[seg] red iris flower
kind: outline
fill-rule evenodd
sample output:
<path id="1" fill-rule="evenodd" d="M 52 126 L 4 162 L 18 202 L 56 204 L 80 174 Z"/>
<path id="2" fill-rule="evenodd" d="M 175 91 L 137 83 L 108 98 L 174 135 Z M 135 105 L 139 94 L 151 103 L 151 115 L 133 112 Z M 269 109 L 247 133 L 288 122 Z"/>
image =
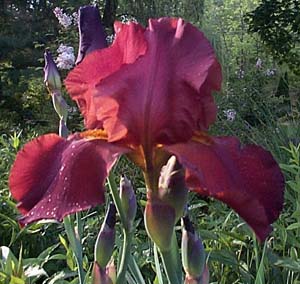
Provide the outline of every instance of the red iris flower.
<path id="1" fill-rule="evenodd" d="M 13 197 L 19 202 L 18 207 L 23 215 L 20 223 L 25 224 L 46 218 L 61 220 L 66 215 L 102 203 L 104 199 L 104 180 L 119 155 L 125 154 L 143 170 L 148 190 L 155 195 L 161 166 L 166 163 L 170 155 L 174 155 L 186 169 L 186 181 L 191 190 L 221 200 L 231 207 L 250 225 L 261 240 L 265 239 L 271 230 L 270 224 L 277 219 L 283 205 L 284 178 L 277 164 L 269 152 L 256 145 L 241 146 L 239 140 L 234 137 L 210 137 L 207 132 L 210 125 L 215 121 L 217 109 L 212 96 L 212 90 L 220 90 L 222 77 L 220 67 L 210 43 L 198 29 L 180 19 L 162 18 L 157 20 L 150 20 L 147 29 L 136 23 L 122 24 L 118 22 L 115 25 L 116 38 L 110 47 L 96 50 L 86 55 L 82 61 L 68 76 L 65 83 L 70 96 L 77 102 L 84 117 L 85 125 L 88 130 L 65 139 L 53 134 L 44 135 L 28 143 L 18 154 L 10 176 L 10 186 Z"/>

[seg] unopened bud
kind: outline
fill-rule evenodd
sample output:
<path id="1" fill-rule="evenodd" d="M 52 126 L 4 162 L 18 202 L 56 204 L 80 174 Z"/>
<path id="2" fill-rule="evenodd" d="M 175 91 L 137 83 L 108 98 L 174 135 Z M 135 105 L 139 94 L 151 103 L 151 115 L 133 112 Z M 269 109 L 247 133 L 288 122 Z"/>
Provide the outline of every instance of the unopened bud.
<path id="1" fill-rule="evenodd" d="M 60 92 L 54 92 L 50 95 L 52 96 L 52 100 L 54 108 L 61 120 L 62 118 L 65 122 L 67 120 L 68 112 L 68 106 L 66 102 L 62 96 Z"/>
<path id="2" fill-rule="evenodd" d="M 126 219 L 127 224 L 126 225 L 128 230 L 131 230 L 136 214 L 137 207 L 136 198 L 131 182 L 124 176 L 122 176 L 120 182 L 120 197 L 123 209 Z"/>
<path id="3" fill-rule="evenodd" d="M 46 50 L 44 54 L 45 61 L 44 74 L 44 82 L 48 89 L 50 93 L 60 91 L 62 87 L 62 84 L 58 69 L 54 61 L 50 52 Z"/>
<path id="4" fill-rule="evenodd" d="M 187 202 L 188 190 L 185 183 L 185 175 L 183 167 L 180 165 L 175 156 L 171 156 L 166 165 L 162 167 L 159 180 L 159 189 L 158 194 L 160 199 L 165 202 L 169 205 L 174 208 L 176 217 L 176 223 L 183 215 L 184 209 Z"/>
<path id="5" fill-rule="evenodd" d="M 204 269 L 205 261 L 205 254 L 203 244 L 201 239 L 196 234 L 192 224 L 187 216 L 182 218 L 182 226 L 183 224 L 182 233 L 182 243 L 181 247 L 182 251 L 182 261 L 184 269 L 186 273 L 186 281 L 189 279 L 190 281 L 195 280 L 197 284 L 203 282 L 200 282 Z M 185 282 L 188 283 L 193 283 L 195 282 Z"/>
<path id="6" fill-rule="evenodd" d="M 78 55 L 76 62 L 76 64 L 79 64 L 87 54 L 95 50 L 100 49 L 107 47 L 106 35 L 102 26 L 99 11 L 97 6 L 84 6 L 79 9 L 78 15 L 79 13 L 79 29 L 80 39 Z"/>
<path id="7" fill-rule="evenodd" d="M 144 214 L 145 222 L 146 229 L 148 234 L 153 241 L 161 251 L 167 251 L 171 249 L 171 245 L 172 237 L 174 231 L 175 221 L 175 210 L 170 206 L 156 197 L 152 197 L 149 191 L 145 210 Z"/>
<path id="8" fill-rule="evenodd" d="M 95 260 L 101 268 L 105 268 L 109 261 L 112 255 L 114 247 L 115 239 L 115 233 L 116 213 L 116 209 L 114 204 L 110 202 L 109 208 L 108 210 L 101 228 L 96 241 L 94 254 L 95 256 Z"/>
<path id="9" fill-rule="evenodd" d="M 94 284 L 114 284 L 117 282 L 115 282 L 111 279 L 107 273 L 106 268 L 101 268 L 95 260 L 92 271 L 92 279 L 91 283 Z"/>
<path id="10" fill-rule="evenodd" d="M 68 128 L 67 128 L 65 120 L 61 118 L 60 120 L 59 127 L 59 135 L 62 137 L 66 137 L 64 138 L 68 137 L 68 132 L 69 134 Z"/>

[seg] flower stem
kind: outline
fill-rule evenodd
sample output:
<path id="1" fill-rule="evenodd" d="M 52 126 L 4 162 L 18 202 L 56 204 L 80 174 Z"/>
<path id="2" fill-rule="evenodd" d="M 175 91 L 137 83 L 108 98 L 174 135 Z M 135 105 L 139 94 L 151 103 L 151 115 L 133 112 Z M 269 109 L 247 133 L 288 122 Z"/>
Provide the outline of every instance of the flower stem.
<path id="1" fill-rule="evenodd" d="M 128 232 L 124 229 L 123 232 L 124 237 L 122 251 L 121 259 L 119 267 L 117 276 L 117 280 L 116 284 L 122 284 L 126 283 L 124 281 L 126 273 L 129 260 L 131 254 L 130 253 L 131 249 L 132 237 L 132 233 Z"/>
<path id="2" fill-rule="evenodd" d="M 111 171 L 107 179 L 109 188 L 111 192 L 116 208 L 120 217 L 121 222 L 124 227 L 126 224 L 126 218 L 124 213 L 119 195 L 118 189 L 115 181 L 115 177 L 113 173 Z"/>
<path id="3" fill-rule="evenodd" d="M 115 180 L 114 174 L 111 172 L 108 177 L 107 179 L 108 181 L 108 185 L 112 195 L 117 211 L 118 211 L 123 228 L 123 234 L 124 238 L 121 256 L 121 259 L 119 267 L 118 266 L 117 280 L 116 284 L 124 284 L 125 282 L 125 277 L 127 269 L 129 259 L 131 255 L 130 253 L 133 234 L 131 229 L 128 228 L 125 215 L 122 206 L 121 201 Z"/>
<path id="4" fill-rule="evenodd" d="M 169 284 L 181 284 L 182 282 L 182 273 L 179 256 L 178 251 L 178 246 L 175 233 L 174 231 L 172 238 L 172 242 L 171 249 L 166 251 L 160 251 L 161 256 L 163 261 L 164 267 L 168 280 Z"/>
<path id="5" fill-rule="evenodd" d="M 79 284 L 83 284 L 84 283 L 85 275 L 83 268 L 82 248 L 80 238 L 77 237 L 74 228 L 73 220 L 72 222 L 71 216 L 67 215 L 63 220 L 64 225 L 70 244 L 71 247 L 74 253 L 77 265 L 78 272 Z M 77 224 L 78 228 L 81 225 Z M 78 221 L 78 216 L 76 216 Z"/>

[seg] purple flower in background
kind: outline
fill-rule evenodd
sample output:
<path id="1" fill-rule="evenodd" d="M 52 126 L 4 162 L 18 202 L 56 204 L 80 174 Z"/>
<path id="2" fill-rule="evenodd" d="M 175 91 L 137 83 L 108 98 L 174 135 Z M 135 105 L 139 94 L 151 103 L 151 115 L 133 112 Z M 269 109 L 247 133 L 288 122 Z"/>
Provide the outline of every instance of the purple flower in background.
<path id="1" fill-rule="evenodd" d="M 226 116 L 227 117 L 227 121 L 230 121 L 231 122 L 235 120 L 237 112 L 236 114 L 236 111 L 233 109 L 227 109 L 229 110 L 224 110 L 223 112 Z"/>
<path id="2" fill-rule="evenodd" d="M 78 16 L 79 30 L 80 36 L 79 49 L 76 64 L 79 64 L 87 54 L 95 50 L 100 49 L 107 47 L 106 35 L 102 26 L 99 11 L 97 6 L 84 6 L 79 9 Z"/>
<path id="3" fill-rule="evenodd" d="M 58 49 L 57 48 L 58 56 L 56 60 L 57 67 L 60 69 L 65 69 L 69 70 L 69 69 L 73 68 L 75 61 L 74 49 L 73 47 L 62 44 L 61 43 Z"/>
<path id="4" fill-rule="evenodd" d="M 73 20 L 72 16 L 70 16 L 63 12 L 63 9 L 56 7 L 53 11 L 60 24 L 65 28 L 67 28 L 71 25 L 72 25 Z"/>
<path id="5" fill-rule="evenodd" d="M 256 66 L 257 69 L 261 69 L 262 67 L 262 60 L 259 58 L 258 58 L 255 66 Z"/>

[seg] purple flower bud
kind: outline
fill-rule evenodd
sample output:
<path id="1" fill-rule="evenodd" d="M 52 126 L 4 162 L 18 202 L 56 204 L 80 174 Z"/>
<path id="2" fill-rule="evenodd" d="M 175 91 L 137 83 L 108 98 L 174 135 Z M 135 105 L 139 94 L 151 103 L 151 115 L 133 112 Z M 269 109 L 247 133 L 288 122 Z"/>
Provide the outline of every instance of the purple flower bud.
<path id="1" fill-rule="evenodd" d="M 93 267 L 92 274 L 92 279 L 91 283 L 94 284 L 115 284 L 115 281 L 112 280 L 108 274 L 107 269 L 105 268 L 101 268 L 95 260 Z"/>
<path id="2" fill-rule="evenodd" d="M 145 224 L 146 229 L 148 234 L 152 240 L 157 246 L 161 251 L 167 251 L 171 249 L 172 237 L 174 231 L 175 221 L 175 212 L 174 208 L 170 206 L 165 202 L 162 201 L 155 196 L 152 196 L 151 192 L 148 192 L 148 198 L 144 214 Z"/>
<path id="3" fill-rule="evenodd" d="M 59 128 L 59 136 L 67 138 L 65 137 L 67 137 L 69 133 L 68 129 L 66 125 L 66 121 L 62 118 L 60 119 Z"/>
<path id="4" fill-rule="evenodd" d="M 84 6 L 79 9 L 78 15 L 79 13 L 79 27 L 80 39 L 78 55 L 76 62 L 76 64 L 79 64 L 87 54 L 95 50 L 100 49 L 107 47 L 106 36 L 103 28 L 101 22 L 99 11 L 97 6 Z"/>
<path id="5" fill-rule="evenodd" d="M 46 50 L 44 54 L 45 61 L 44 74 L 44 82 L 49 91 L 49 92 L 60 91 L 62 87 L 62 84 L 58 69 L 54 61 L 50 52 Z"/>
<path id="6" fill-rule="evenodd" d="M 68 106 L 66 102 L 62 96 L 60 92 L 53 92 L 51 93 L 52 97 L 52 100 L 53 106 L 59 117 L 65 121 L 67 120 L 68 112 Z"/>
<path id="7" fill-rule="evenodd" d="M 182 232 L 182 243 L 181 247 L 182 251 L 182 261 L 184 269 L 186 273 L 186 281 L 188 280 L 190 281 L 185 283 L 195 283 L 197 284 L 203 282 L 200 282 L 204 270 L 205 262 L 205 254 L 203 244 L 200 238 L 196 234 L 192 224 L 187 216 L 182 218 L 182 223 L 183 227 Z M 197 282 L 192 282 L 192 280 L 196 281 Z"/>
<path id="8" fill-rule="evenodd" d="M 166 165 L 162 167 L 159 179 L 159 190 L 158 194 L 160 199 L 165 202 L 169 205 L 174 208 L 176 216 L 176 223 L 183 215 L 184 209 L 187 202 L 188 190 L 185 183 L 185 175 L 183 167 L 180 165 L 175 156 L 171 156 Z"/>
<path id="9" fill-rule="evenodd" d="M 171 241 L 174 230 L 174 227 L 176 223 L 182 215 L 187 202 L 187 195 L 188 191 L 185 184 L 185 180 L 184 171 L 181 165 L 177 161 L 175 156 L 172 156 L 168 161 L 166 165 L 162 167 L 159 180 L 158 188 L 158 192 L 148 192 L 148 198 L 145 210 L 145 223 L 148 234 L 161 251 L 168 251 L 171 247 Z"/>
<path id="10" fill-rule="evenodd" d="M 120 197 L 124 213 L 125 213 L 127 223 L 126 225 L 128 230 L 132 229 L 134 219 L 135 219 L 137 207 L 136 198 L 131 182 L 125 177 L 127 176 L 122 176 L 120 182 Z"/>
<path id="11" fill-rule="evenodd" d="M 116 213 L 116 209 L 114 203 L 110 203 L 106 216 L 99 233 L 96 241 L 94 254 L 95 256 L 95 260 L 100 267 L 101 268 L 105 268 L 109 261 L 112 255 L 114 246 L 115 238 L 115 233 Z"/>

